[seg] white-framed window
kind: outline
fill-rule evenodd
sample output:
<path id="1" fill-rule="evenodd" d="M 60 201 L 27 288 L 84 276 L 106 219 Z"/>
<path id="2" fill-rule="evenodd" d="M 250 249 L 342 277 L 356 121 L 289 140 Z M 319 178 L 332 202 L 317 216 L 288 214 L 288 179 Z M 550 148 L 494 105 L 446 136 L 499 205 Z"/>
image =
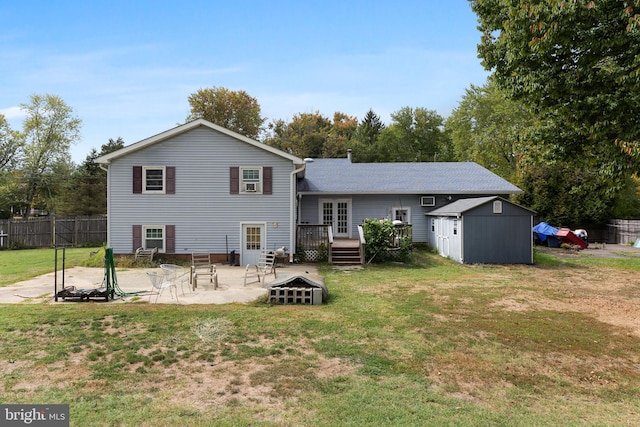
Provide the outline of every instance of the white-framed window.
<path id="1" fill-rule="evenodd" d="M 143 169 L 143 193 L 149 193 L 164 194 L 166 190 L 166 178 L 165 167 L 161 166 L 144 166 Z"/>
<path id="2" fill-rule="evenodd" d="M 263 179 L 262 167 L 240 167 L 240 187 L 239 192 L 242 194 L 262 194 L 262 177 Z"/>
<path id="3" fill-rule="evenodd" d="M 436 200 L 435 196 L 421 196 L 420 199 L 420 205 L 424 207 L 432 207 L 436 205 Z"/>
<path id="4" fill-rule="evenodd" d="M 406 224 L 410 224 L 411 222 L 411 208 L 409 207 L 393 207 L 392 210 L 392 220 L 396 220 L 401 221 Z"/>
<path id="5" fill-rule="evenodd" d="M 497 200 L 493 202 L 493 213 L 496 214 L 501 214 L 502 212 L 503 207 L 502 205 L 502 201 L 498 200 Z"/>
<path id="6" fill-rule="evenodd" d="M 159 252 L 164 252 L 166 247 L 166 237 L 165 226 L 150 225 L 146 225 L 142 227 L 142 245 L 145 250 L 157 248 Z"/>

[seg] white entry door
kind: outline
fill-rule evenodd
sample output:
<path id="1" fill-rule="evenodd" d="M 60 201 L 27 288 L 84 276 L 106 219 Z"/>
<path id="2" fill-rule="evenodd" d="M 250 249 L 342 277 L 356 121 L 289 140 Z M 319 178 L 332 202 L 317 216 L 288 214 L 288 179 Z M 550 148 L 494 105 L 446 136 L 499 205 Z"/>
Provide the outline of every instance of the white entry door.
<path id="1" fill-rule="evenodd" d="M 337 199 L 333 200 L 325 199 L 320 201 L 320 217 L 324 225 L 331 225 L 334 237 L 340 237 L 347 238 L 351 237 L 351 201 L 348 199 Z"/>
<path id="2" fill-rule="evenodd" d="M 261 250 L 266 248 L 266 237 L 265 233 L 266 225 L 263 223 L 243 223 L 242 226 L 241 261 L 242 265 L 252 264 L 250 265 L 258 264 L 259 256 Z"/>

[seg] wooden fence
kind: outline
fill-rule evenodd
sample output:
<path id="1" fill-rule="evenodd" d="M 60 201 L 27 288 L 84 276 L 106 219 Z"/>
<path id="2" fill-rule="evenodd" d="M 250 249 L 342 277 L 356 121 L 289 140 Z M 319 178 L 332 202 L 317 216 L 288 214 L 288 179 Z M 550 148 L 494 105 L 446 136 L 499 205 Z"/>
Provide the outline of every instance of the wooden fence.
<path id="1" fill-rule="evenodd" d="M 638 239 L 640 239 L 640 220 L 627 220 L 613 219 L 607 226 L 613 236 L 615 241 L 610 243 L 630 244 L 634 242 Z"/>
<path id="2" fill-rule="evenodd" d="M 58 247 L 62 246 L 73 247 L 104 244 L 107 240 L 107 227 L 106 216 L 57 217 L 53 216 L 24 219 L 18 219 L 0 220 L 0 249 L 13 248 L 29 248 Z"/>

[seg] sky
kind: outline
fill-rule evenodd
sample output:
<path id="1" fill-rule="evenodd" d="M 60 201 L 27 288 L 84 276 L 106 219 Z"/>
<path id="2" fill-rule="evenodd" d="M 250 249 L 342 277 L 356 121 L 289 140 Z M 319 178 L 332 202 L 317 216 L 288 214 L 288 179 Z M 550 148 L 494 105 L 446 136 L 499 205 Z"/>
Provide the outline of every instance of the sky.
<path id="1" fill-rule="evenodd" d="M 189 111 L 188 96 L 203 88 L 219 87 L 244 91 L 257 99 L 267 123 L 279 119 L 290 121 L 295 114 L 317 112 L 331 119 L 335 111 L 362 118 L 370 108 L 388 125 L 391 114 L 405 107 L 433 109 L 446 119 L 457 106 L 468 87 L 485 83 L 488 76 L 476 54 L 480 37 L 475 16 L 466 0 L 274 0 L 194 1 L 130 0 L 124 1 L 0 0 L 0 109 L 14 129 L 21 129 L 24 116 L 19 105 L 28 103 L 31 95 L 59 95 L 82 121 L 81 138 L 71 149 L 72 159 L 79 165 L 93 148 L 97 150 L 110 139 L 122 138 L 128 145 L 184 123 Z"/>

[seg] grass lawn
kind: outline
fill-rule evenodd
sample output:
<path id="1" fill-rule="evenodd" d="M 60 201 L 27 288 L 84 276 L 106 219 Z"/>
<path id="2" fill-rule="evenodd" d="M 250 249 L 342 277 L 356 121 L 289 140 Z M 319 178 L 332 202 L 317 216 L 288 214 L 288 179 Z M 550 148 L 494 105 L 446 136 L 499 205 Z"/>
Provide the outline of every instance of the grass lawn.
<path id="1" fill-rule="evenodd" d="M 191 426 L 532 426 L 637 425 L 640 415 L 640 280 L 634 263 L 556 259 L 549 255 L 536 255 L 536 266 L 462 266 L 425 251 L 415 251 L 411 265 L 371 265 L 360 271 L 323 270 L 330 293 L 329 303 L 322 306 L 271 306 L 261 302 L 245 305 L 191 306 L 103 303 L 2 305 L 0 312 L 0 369 L 3 381 L 0 396 L 1 403 L 69 403 L 72 425 Z M 7 252 L 0 252 L 0 268 L 5 269 Z"/>
<path id="2" fill-rule="evenodd" d="M 0 251 L 0 287 L 53 271 L 55 264 L 55 251 L 51 249 L 30 249 L 26 250 L 14 250 Z M 104 265 L 104 251 L 100 248 L 65 248 L 65 266 L 70 267 L 82 265 L 89 266 L 97 266 Z M 58 250 L 58 268 L 62 269 L 62 250 Z"/>

